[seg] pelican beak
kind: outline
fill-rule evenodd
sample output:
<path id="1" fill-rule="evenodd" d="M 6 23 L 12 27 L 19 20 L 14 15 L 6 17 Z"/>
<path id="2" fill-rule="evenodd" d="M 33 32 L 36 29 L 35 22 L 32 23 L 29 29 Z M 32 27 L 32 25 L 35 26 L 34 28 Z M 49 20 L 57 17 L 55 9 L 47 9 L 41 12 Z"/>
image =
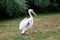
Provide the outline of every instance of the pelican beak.
<path id="1" fill-rule="evenodd" d="M 32 13 L 36 16 L 37 16 L 35 12 Z"/>

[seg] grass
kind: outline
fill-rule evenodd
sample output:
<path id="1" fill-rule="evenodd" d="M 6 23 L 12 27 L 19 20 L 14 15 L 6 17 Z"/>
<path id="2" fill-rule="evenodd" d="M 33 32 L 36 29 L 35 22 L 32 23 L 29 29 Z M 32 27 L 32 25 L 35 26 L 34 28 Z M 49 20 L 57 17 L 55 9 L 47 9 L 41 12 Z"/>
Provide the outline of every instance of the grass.
<path id="1" fill-rule="evenodd" d="M 20 31 L 18 27 L 19 23 L 23 18 L 19 19 L 21 18 L 12 19 L 10 20 L 6 20 L 0 21 L 0 40 L 60 40 L 60 14 L 58 13 L 54 14 L 49 14 L 43 15 L 41 14 L 36 17 L 34 15 L 34 24 L 32 29 L 37 31 L 37 32 L 33 34 L 34 33 L 32 33 L 28 35 L 22 35 L 21 36 Z"/>

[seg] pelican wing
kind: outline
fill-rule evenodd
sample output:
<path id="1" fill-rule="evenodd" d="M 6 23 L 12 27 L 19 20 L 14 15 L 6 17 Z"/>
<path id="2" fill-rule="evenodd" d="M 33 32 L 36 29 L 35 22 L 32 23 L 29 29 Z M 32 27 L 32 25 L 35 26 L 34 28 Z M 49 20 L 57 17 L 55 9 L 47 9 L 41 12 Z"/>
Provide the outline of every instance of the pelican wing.
<path id="1" fill-rule="evenodd" d="M 26 20 L 28 19 L 26 18 L 25 18 L 20 22 L 19 27 L 19 29 L 23 29 L 21 28 L 25 27 L 26 23 L 27 24 Z"/>

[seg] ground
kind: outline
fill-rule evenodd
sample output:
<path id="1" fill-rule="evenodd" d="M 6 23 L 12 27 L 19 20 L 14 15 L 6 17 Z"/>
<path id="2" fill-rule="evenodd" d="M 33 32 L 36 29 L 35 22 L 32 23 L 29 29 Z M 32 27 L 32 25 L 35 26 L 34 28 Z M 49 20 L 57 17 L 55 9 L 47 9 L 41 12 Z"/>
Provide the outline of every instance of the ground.
<path id="1" fill-rule="evenodd" d="M 50 14 L 42 15 L 38 15 L 36 18 L 34 15 L 34 24 L 32 29 L 34 30 L 32 31 L 28 31 L 31 33 L 28 35 L 21 35 L 20 33 L 19 26 L 18 28 L 19 22 L 24 18 L 19 18 L 6 20 L 0 21 L 0 40 L 60 40 L 60 14 L 58 13 L 54 14 Z M 35 33 L 33 32 L 35 29 L 36 32 Z"/>

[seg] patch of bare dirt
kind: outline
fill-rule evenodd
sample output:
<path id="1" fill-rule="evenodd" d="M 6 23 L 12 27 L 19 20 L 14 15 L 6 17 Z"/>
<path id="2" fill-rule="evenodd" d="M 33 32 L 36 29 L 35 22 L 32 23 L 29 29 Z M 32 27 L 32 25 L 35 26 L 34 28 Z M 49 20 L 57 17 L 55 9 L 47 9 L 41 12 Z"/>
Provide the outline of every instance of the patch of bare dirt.
<path id="1" fill-rule="evenodd" d="M 52 36 L 48 37 L 48 40 L 58 40 L 58 39 Z"/>
<path id="2" fill-rule="evenodd" d="M 9 35 L 10 35 L 10 36 L 18 34 L 16 35 L 20 35 L 20 34 L 19 30 L 18 32 L 6 32 L 0 33 L 0 39 L 1 37 L 5 37 Z"/>
<path id="3" fill-rule="evenodd" d="M 60 26 L 60 17 L 43 17 L 39 19 L 34 19 L 34 26 L 41 28 L 46 27 L 47 28 L 51 28 Z"/>

